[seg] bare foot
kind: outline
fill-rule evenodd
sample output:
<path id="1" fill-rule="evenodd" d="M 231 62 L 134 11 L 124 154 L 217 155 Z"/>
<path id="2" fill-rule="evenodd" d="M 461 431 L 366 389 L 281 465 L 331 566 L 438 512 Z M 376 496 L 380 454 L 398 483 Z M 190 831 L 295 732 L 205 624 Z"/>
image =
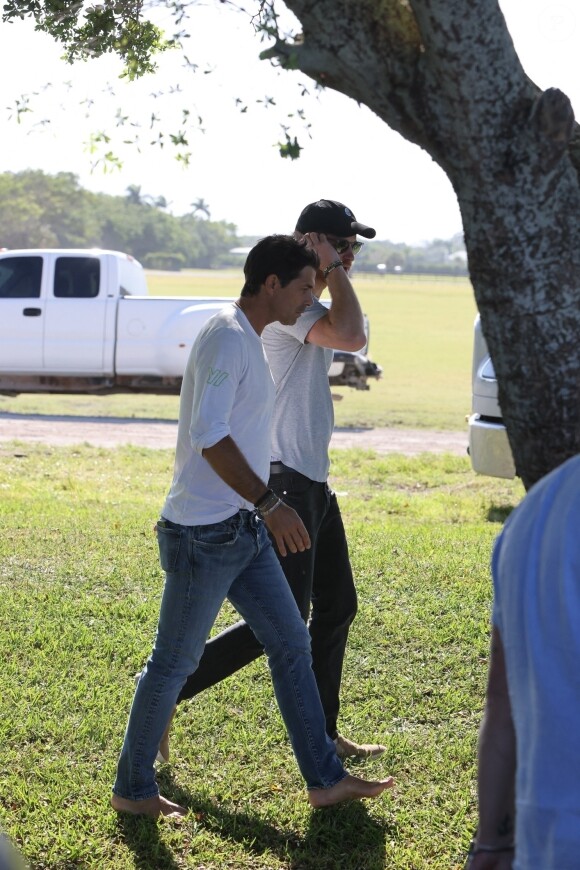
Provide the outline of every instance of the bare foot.
<path id="1" fill-rule="evenodd" d="M 378 796 L 385 790 L 394 786 L 393 777 L 377 781 L 367 781 L 349 774 L 333 786 L 327 789 L 310 789 L 308 793 L 311 806 L 315 808 L 327 807 L 344 801 L 365 798 L 374 798 Z"/>
<path id="2" fill-rule="evenodd" d="M 337 754 L 340 759 L 345 759 L 350 757 L 359 758 L 371 758 L 376 757 L 381 754 L 387 749 L 383 744 L 358 744 L 342 735 L 338 734 L 334 740 Z"/>
<path id="3" fill-rule="evenodd" d="M 123 798 L 113 793 L 111 800 L 111 806 L 118 812 L 126 812 L 135 815 L 145 815 L 156 819 L 161 815 L 170 818 L 181 818 L 187 814 L 187 810 L 183 807 L 166 799 L 160 795 L 144 800 L 131 800 Z"/>

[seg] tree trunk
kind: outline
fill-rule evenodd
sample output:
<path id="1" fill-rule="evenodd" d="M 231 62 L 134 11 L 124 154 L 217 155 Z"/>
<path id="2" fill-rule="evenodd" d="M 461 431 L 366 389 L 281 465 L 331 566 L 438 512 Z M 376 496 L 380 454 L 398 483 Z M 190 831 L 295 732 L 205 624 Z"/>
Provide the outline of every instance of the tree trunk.
<path id="1" fill-rule="evenodd" d="M 292 45 L 279 40 L 272 52 L 285 64 L 295 66 L 319 82 L 362 102 L 404 137 L 424 148 L 449 176 L 460 204 L 471 278 L 483 328 L 498 379 L 499 398 L 518 473 L 527 487 L 580 449 L 580 128 L 575 124 L 569 99 L 557 89 L 541 92 L 524 73 L 496 0 L 349 0 L 285 0 L 303 25 L 303 39 Z"/>

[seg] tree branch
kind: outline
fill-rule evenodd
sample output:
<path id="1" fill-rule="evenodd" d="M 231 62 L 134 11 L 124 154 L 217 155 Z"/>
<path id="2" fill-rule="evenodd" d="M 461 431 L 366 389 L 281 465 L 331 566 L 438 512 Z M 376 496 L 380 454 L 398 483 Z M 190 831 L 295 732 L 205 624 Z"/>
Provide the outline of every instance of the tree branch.
<path id="1" fill-rule="evenodd" d="M 279 57 L 282 65 L 298 68 L 322 85 L 335 89 L 367 106 L 407 139 L 425 147 L 428 137 L 423 121 L 424 105 L 420 80 L 420 62 L 423 49 L 413 12 L 404 0 L 361 0 L 356 5 L 349 0 L 287 0 L 286 4 L 299 18 L 304 27 L 300 44 L 279 41 L 264 56 Z M 329 28 L 329 22 L 340 22 L 340 27 Z"/>

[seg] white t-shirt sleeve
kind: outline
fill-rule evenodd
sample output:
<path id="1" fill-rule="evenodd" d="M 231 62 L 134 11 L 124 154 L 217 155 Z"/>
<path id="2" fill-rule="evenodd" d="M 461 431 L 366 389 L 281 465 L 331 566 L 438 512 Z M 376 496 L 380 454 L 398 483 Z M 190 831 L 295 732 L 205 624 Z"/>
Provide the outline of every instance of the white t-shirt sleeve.
<path id="1" fill-rule="evenodd" d="M 268 325 L 264 330 L 262 334 L 262 339 L 266 348 L 270 345 L 270 340 L 275 341 L 277 336 L 290 336 L 301 344 L 305 343 L 307 334 L 315 323 L 328 313 L 328 309 L 324 306 L 318 300 L 314 300 L 312 304 L 306 310 L 297 320 L 295 324 L 289 325 L 283 325 L 278 322 Z"/>
<path id="2" fill-rule="evenodd" d="M 221 328 L 212 331 L 201 340 L 192 359 L 194 370 L 194 383 L 192 413 L 190 427 L 190 438 L 193 449 L 200 454 L 204 449 L 212 446 L 231 434 L 230 418 L 240 380 L 247 364 L 247 352 L 242 335 L 231 329 Z"/>

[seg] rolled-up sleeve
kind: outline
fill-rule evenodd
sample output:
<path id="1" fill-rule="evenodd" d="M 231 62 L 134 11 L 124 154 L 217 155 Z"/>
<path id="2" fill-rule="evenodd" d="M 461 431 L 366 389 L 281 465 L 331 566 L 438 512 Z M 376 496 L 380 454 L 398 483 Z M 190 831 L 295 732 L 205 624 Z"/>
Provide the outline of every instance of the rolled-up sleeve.
<path id="1" fill-rule="evenodd" d="M 247 364 L 247 352 L 241 335 L 230 329 L 224 328 L 212 331 L 197 345 L 192 361 L 194 382 L 190 437 L 192 448 L 200 455 L 205 448 L 211 447 L 230 434 L 230 418 L 240 379 Z"/>

